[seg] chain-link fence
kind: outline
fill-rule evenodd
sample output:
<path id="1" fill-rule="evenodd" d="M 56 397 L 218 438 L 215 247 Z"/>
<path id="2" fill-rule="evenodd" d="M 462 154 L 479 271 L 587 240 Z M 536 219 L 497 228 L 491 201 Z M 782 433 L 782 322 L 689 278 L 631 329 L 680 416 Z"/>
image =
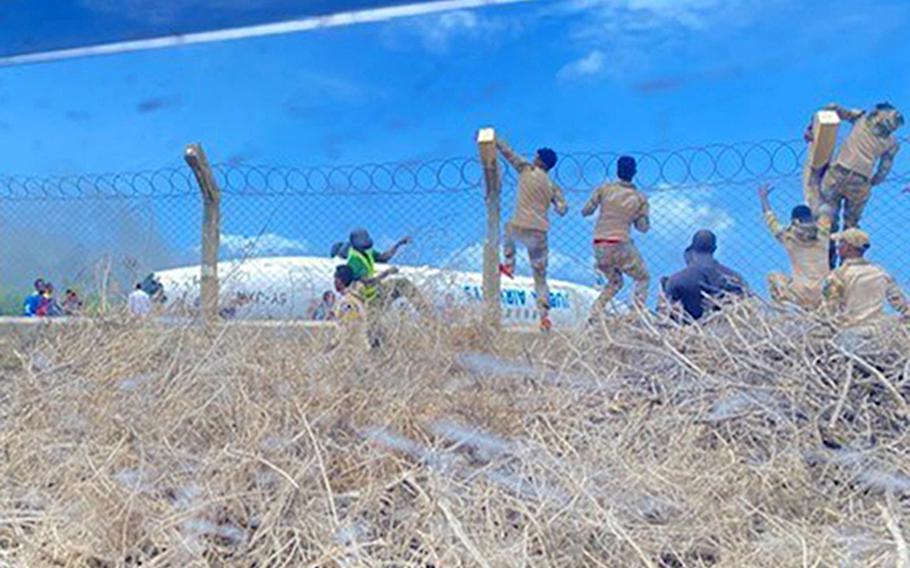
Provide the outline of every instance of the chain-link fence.
<path id="1" fill-rule="evenodd" d="M 651 299 L 657 292 L 657 279 L 683 267 L 683 254 L 694 232 L 702 228 L 712 229 L 718 236 L 718 258 L 744 275 L 751 287 L 766 295 L 766 275 L 772 271 L 790 272 L 788 256 L 767 230 L 756 190 L 761 183 L 770 183 L 775 189 L 770 198 L 780 222 L 787 223 L 792 206 L 803 203 L 803 169 L 808 147 L 802 140 L 770 141 L 727 145 L 719 144 L 675 150 L 628 153 L 639 162 L 635 184 L 648 194 L 651 212 L 651 230 L 646 234 L 633 234 L 651 273 Z M 553 218 L 550 239 L 550 272 L 556 277 L 578 282 L 602 284 L 602 279 L 593 266 L 592 235 L 594 219 L 581 219 L 580 212 L 592 190 L 608 178 L 615 178 L 617 153 L 574 153 L 560 157 L 554 177 L 565 191 L 571 212 L 563 219 Z M 910 182 L 910 157 L 900 154 L 886 183 L 876 187 L 862 219 L 862 227 L 870 233 L 874 243 L 870 258 L 882 264 L 904 285 L 910 280 L 910 250 L 906 250 L 901 226 L 910 205 L 910 195 L 901 194 Z M 507 168 L 503 198 L 506 220 L 510 214 L 517 187 L 515 173 Z M 629 300 L 630 285 L 617 298 Z"/>
<path id="2" fill-rule="evenodd" d="M 379 249 L 408 234 L 415 240 L 394 259 L 397 264 L 481 272 L 486 224 L 482 167 L 476 157 L 443 160 L 306 168 L 240 164 L 217 164 L 211 169 L 222 192 L 221 260 L 260 258 L 264 257 L 313 256 L 326 258 L 333 242 L 344 240 L 353 227 L 369 227 Z M 94 307 L 122 301 L 136 281 L 151 272 L 199 264 L 202 207 L 199 189 L 189 167 L 142 172 L 42 178 L 0 175 L 0 285 L 3 315 L 18 314 L 35 277 L 51 279 L 60 293 L 74 288 Z M 778 189 L 771 197 L 779 216 L 785 221 L 790 207 L 802 201 L 801 177 L 806 145 L 801 141 L 768 141 L 630 153 L 638 159 L 637 183 L 650 197 L 653 230 L 635 237 L 652 274 L 652 297 L 656 292 L 656 278 L 681 268 L 686 244 L 695 230 L 709 227 L 719 235 L 719 258 L 742 273 L 757 290 L 764 291 L 764 275 L 771 270 L 789 270 L 785 253 L 765 229 L 754 187 L 768 181 Z M 589 286 L 597 286 L 601 279 L 594 269 L 591 246 L 593 219 L 581 219 L 580 212 L 592 189 L 615 175 L 616 152 L 563 152 L 552 176 L 565 191 L 571 209 L 565 219 L 553 217 L 550 238 L 550 277 Z M 875 189 L 861 224 L 873 237 L 872 257 L 905 284 L 910 277 L 910 256 L 902 230 L 910 200 L 901 190 L 910 183 L 910 159 L 900 153 L 888 181 Z M 516 173 L 502 162 L 503 223 L 508 220 L 515 199 Z M 310 282 L 296 282 L 314 298 L 329 285 L 330 274 Z M 531 274 L 526 261 L 521 260 L 518 272 Z"/>

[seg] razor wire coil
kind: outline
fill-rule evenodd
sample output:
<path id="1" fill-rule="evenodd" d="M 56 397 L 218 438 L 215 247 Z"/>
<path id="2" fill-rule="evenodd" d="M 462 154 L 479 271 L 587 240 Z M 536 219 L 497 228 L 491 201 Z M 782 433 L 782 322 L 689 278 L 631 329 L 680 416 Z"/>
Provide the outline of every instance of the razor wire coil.
<path id="1" fill-rule="evenodd" d="M 433 160 L 304 167 L 293 167 L 256 164 L 219 163 L 212 167 L 216 181 L 224 194 L 249 196 L 386 194 L 390 195 L 478 191 L 483 185 L 483 172 L 479 159 L 462 157 Z M 678 149 L 628 153 L 638 161 L 637 185 L 645 190 L 707 186 L 740 185 L 793 178 L 801 173 L 806 150 L 803 140 L 765 140 L 760 142 L 695 146 Z M 198 192 L 195 180 L 188 168 L 170 167 L 147 171 L 42 177 L 0 175 L 0 199 L 9 201 L 178 197 Z M 564 152 L 551 174 L 555 182 L 569 192 L 587 191 L 612 177 L 619 152 Z M 910 183 L 910 167 L 897 167 L 888 178 L 891 183 Z M 516 176 L 514 170 L 502 162 L 503 184 L 515 184 Z"/>

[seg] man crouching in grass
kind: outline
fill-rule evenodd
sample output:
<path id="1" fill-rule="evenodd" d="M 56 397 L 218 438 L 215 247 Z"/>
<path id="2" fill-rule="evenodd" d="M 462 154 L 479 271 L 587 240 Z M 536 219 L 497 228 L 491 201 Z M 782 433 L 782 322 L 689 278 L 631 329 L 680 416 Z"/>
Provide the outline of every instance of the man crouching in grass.
<path id="1" fill-rule="evenodd" d="M 335 290 L 340 294 L 340 298 L 335 305 L 335 317 L 344 331 L 344 335 L 360 333 L 365 323 L 367 340 L 371 348 L 378 348 L 381 344 L 381 320 L 384 305 L 379 302 L 369 302 L 365 291 L 375 286 L 388 277 L 397 273 L 399 269 L 392 267 L 372 277 L 357 280 L 353 269 L 347 264 L 337 266 L 334 275 L 334 282 Z"/>

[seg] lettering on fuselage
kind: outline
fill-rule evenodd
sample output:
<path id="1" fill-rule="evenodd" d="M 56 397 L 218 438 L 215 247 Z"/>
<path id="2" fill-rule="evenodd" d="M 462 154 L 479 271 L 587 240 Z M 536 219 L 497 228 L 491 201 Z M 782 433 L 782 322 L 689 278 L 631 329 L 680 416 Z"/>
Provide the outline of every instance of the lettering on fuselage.
<path id="1" fill-rule="evenodd" d="M 237 292 L 235 296 L 236 300 L 243 304 L 251 303 L 256 304 L 286 305 L 288 301 L 288 296 L 286 292 L 268 292 L 256 291 L 254 292 Z"/>
<path id="2" fill-rule="evenodd" d="M 520 308 L 536 306 L 537 296 L 535 292 L 513 287 L 508 287 L 501 290 L 501 304 L 506 307 L 515 307 Z M 570 309 L 569 293 L 561 291 L 551 291 L 549 295 L 549 303 L 551 309 Z M 476 285 L 464 285 L 462 288 L 469 301 L 478 302 L 483 302 L 483 295 L 481 287 Z"/>

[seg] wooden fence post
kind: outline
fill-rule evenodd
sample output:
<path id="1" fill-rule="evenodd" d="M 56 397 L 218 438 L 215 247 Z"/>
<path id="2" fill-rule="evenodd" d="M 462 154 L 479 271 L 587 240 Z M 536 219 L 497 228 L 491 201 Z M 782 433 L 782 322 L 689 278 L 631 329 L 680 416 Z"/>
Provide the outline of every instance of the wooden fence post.
<path id="1" fill-rule="evenodd" d="M 201 278 L 201 292 L 200 301 L 203 321 L 208 324 L 213 323 L 218 317 L 219 284 L 217 268 L 220 240 L 220 191 L 216 184 L 208 161 L 201 144 L 196 143 L 185 146 L 185 160 L 193 172 L 201 191 L 203 206 Z"/>
<path id="2" fill-rule="evenodd" d="M 487 325 L 496 328 L 501 327 L 501 279 L 499 267 L 501 196 L 501 182 L 497 156 L 495 133 L 494 128 L 484 128 L 478 131 L 477 142 L 484 175 L 487 225 L 483 267 L 484 320 Z"/>

